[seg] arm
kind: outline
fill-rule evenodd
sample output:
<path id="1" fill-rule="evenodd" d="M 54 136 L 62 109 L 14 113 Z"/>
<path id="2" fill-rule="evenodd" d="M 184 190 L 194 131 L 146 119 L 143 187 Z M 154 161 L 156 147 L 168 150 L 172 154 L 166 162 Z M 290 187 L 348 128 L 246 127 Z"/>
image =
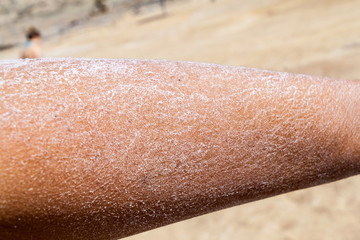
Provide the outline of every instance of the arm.
<path id="1" fill-rule="evenodd" d="M 64 60 L 34 60 L 0 64 L 0 238 L 13 239 L 116 239 L 220 209 L 351 176 L 360 173 L 360 82 L 337 80 L 235 67 L 193 63 L 158 61 L 68 59 Z"/>

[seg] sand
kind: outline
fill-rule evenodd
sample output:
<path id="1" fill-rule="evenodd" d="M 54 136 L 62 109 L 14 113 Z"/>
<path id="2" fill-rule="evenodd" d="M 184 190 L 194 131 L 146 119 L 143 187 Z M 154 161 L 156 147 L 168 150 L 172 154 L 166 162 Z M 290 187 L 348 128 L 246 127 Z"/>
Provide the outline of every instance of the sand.
<path id="1" fill-rule="evenodd" d="M 162 16 L 160 8 L 152 6 L 140 15 L 126 14 L 105 24 L 89 25 L 44 41 L 44 57 L 65 57 L 167 59 L 206 62 L 309 74 L 338 78 L 360 80 L 360 0 L 321 0 L 317 1 L 305 0 L 256 0 L 250 1 L 228 0 L 218 0 L 214 2 L 207 0 L 187 0 L 169 4 L 167 17 Z M 298 240 L 302 239 L 357 240 L 360 236 L 360 175 L 342 181 L 291 193 L 221 211 L 137 235 L 127 239 L 152 239 L 156 240 L 175 239 L 219 240 L 238 239 L 269 239 Z M 20 47 L 0 52 L 0 59 L 10 59 L 19 57 Z"/>

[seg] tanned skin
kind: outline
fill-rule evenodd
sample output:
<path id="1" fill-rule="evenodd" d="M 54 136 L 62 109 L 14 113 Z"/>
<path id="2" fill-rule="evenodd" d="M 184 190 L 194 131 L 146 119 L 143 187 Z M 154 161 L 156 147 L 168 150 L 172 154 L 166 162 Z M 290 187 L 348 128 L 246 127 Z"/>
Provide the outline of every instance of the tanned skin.
<path id="1" fill-rule="evenodd" d="M 50 59 L 5 61 L 0 63 L 0 239 L 116 239 L 221 209 L 360 174 L 360 82 L 328 79 L 324 78 L 235 67 L 196 63 L 140 60 Z"/>

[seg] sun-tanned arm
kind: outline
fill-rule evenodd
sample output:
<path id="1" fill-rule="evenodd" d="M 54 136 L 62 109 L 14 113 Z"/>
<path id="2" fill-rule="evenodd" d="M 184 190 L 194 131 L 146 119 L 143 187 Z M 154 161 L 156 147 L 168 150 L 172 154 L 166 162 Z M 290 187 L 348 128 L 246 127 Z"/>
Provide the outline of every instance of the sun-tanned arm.
<path id="1" fill-rule="evenodd" d="M 184 62 L 118 60 L 59 59 L 47 60 L 5 61 L 0 64 L 0 239 L 116 239 L 220 209 L 351 176 L 360 173 L 360 82 L 338 80 L 236 67 Z"/>

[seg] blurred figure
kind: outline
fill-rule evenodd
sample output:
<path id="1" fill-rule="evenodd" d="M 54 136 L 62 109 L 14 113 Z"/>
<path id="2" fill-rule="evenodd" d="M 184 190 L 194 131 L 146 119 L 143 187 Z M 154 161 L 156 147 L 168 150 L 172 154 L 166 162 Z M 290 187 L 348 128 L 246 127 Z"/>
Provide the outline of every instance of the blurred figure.
<path id="1" fill-rule="evenodd" d="M 162 11 L 163 16 L 164 15 L 167 15 L 166 4 L 166 0 L 159 0 Z"/>
<path id="2" fill-rule="evenodd" d="M 98 12 L 102 13 L 106 13 L 110 10 L 109 9 L 108 5 L 107 0 L 95 0 L 95 6 Z"/>
<path id="3" fill-rule="evenodd" d="M 25 44 L 24 48 L 21 54 L 21 58 L 40 58 L 42 53 L 41 40 L 41 35 L 39 30 L 33 27 L 31 27 L 27 32 L 26 36 L 27 40 Z"/>
<path id="4" fill-rule="evenodd" d="M 108 1 L 106 0 L 94 0 L 94 4 L 92 9 L 91 10 L 89 14 L 90 17 L 94 17 L 99 15 L 108 13 L 110 9 L 109 6 Z"/>

